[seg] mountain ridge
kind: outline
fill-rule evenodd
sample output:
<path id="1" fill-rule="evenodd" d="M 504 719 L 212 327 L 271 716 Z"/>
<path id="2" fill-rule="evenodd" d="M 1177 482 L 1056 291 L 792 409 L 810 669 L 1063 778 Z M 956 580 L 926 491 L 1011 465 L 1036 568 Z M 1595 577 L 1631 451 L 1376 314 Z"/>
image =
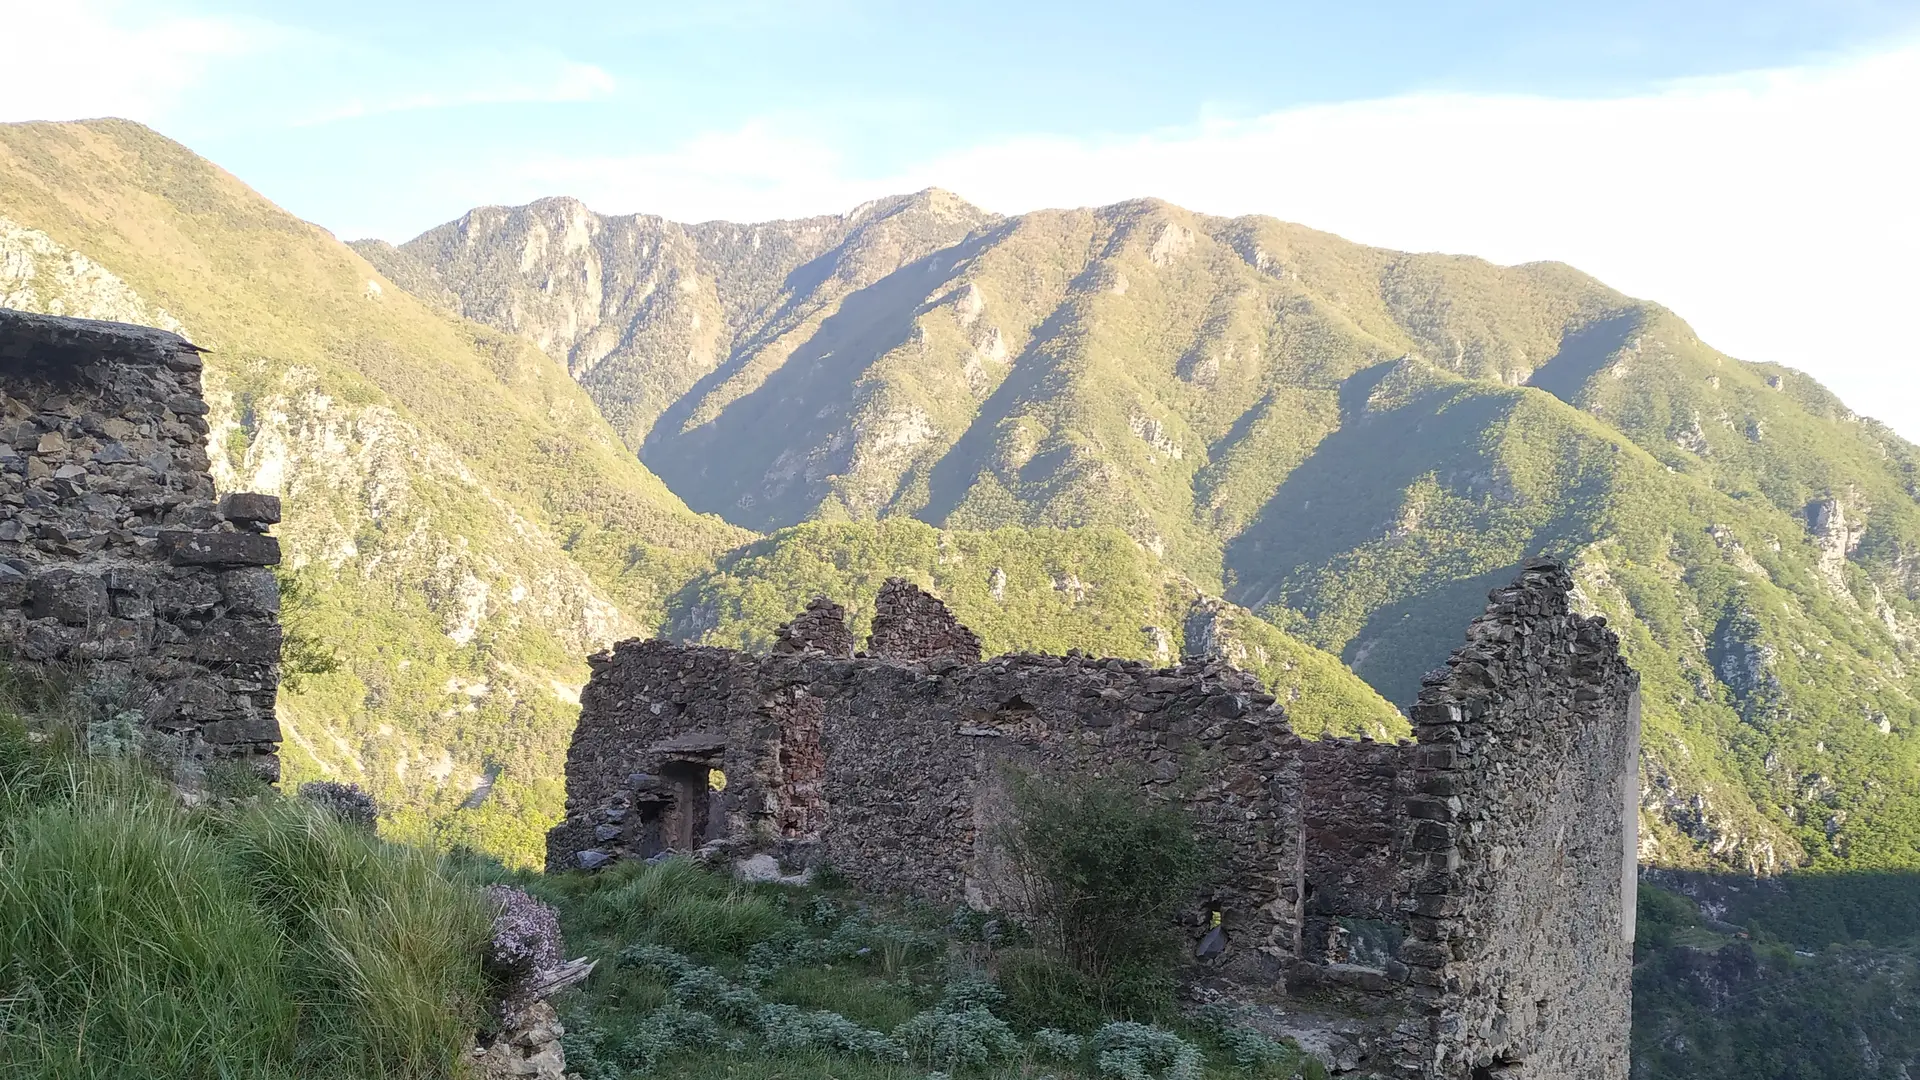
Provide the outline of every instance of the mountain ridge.
<path id="1" fill-rule="evenodd" d="M 953 530 L 861 535 L 757 534 L 690 511 L 627 447 L 565 366 L 518 337 L 461 318 L 429 269 L 396 249 L 365 246 L 383 271 L 315 225 L 297 220 L 178 144 L 130 122 L 0 125 L 0 301 L 12 306 L 170 326 L 206 346 L 211 460 L 219 486 L 281 494 L 290 591 L 285 619 L 303 636 L 335 648 L 337 671 L 297 673 L 281 698 L 286 782 L 326 777 L 363 784 L 387 806 L 389 832 L 537 863 L 545 828 L 560 816 L 562 760 L 589 654 L 619 638 L 669 631 L 753 647 L 818 591 L 864 611 L 867 584 L 900 573 L 945 584 L 994 649 L 1100 648 L 1139 659 L 1179 652 L 1189 621 L 1244 657 L 1282 694 L 1313 699 L 1299 719 L 1311 729 L 1392 737 L 1405 721 L 1338 662 L 1241 612 L 1210 610 L 1122 537 L 1070 530 L 991 537 Z M 938 216 L 937 195 L 870 206 L 868 247 L 903 242 L 886 222 L 902 213 Z M 955 573 L 945 551 L 989 553 L 1007 584 Z M 701 238 L 709 250 L 753 250 L 751 237 L 736 230 Z M 799 564 L 776 556 L 807 549 Z"/>
<path id="2" fill-rule="evenodd" d="M 1651 684 L 1645 844 L 1650 859 L 1767 869 L 1857 858 L 1846 821 L 1879 815 L 1903 824 L 1873 841 L 1871 861 L 1914 866 L 1920 789 L 1887 761 L 1920 762 L 1910 732 L 1920 535 L 1913 447 L 1851 412 L 1805 374 L 1719 355 L 1661 305 L 1630 298 L 1559 262 L 1502 267 L 1470 256 L 1400 254 L 1265 217 L 1212 218 L 1154 199 L 993 219 L 958 208 L 941 223 L 898 196 L 890 220 L 908 241 L 861 246 L 845 218 L 807 219 L 835 239 L 808 262 L 762 269 L 722 262 L 728 248 L 676 266 L 717 312 L 732 281 L 754 282 L 725 350 L 709 347 L 693 376 L 648 383 L 647 422 L 627 435 L 643 461 L 693 506 L 762 532 L 812 522 L 918 519 L 946 529 L 1117 528 L 1179 576 L 1342 658 L 1390 699 L 1406 700 L 1490 588 L 1532 554 L 1571 560 L 1590 605 L 1620 625 Z M 526 257 L 544 203 L 493 211 L 493 232 L 448 256 L 452 223 L 400 246 L 467 298 L 524 295 L 576 265 Z M 674 355 L 693 320 L 589 297 L 632 352 Z M 631 407 L 615 383 L 581 380 L 609 417 Z M 1804 664 L 1824 672 L 1819 685 L 1798 685 L 1780 672 Z M 742 238 L 796 224 L 728 224 Z"/>

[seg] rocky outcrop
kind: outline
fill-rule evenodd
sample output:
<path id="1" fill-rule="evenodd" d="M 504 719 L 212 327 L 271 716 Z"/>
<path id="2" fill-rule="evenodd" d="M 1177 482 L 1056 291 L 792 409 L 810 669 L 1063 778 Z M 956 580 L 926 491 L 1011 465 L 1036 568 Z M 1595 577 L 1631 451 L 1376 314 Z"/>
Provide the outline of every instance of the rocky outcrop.
<path id="1" fill-rule="evenodd" d="M 240 760 L 271 780 L 278 777 L 276 699 L 281 638 L 278 585 L 271 568 L 280 561 L 279 543 L 264 531 L 280 518 L 277 499 L 235 495 L 216 503 L 205 445 L 208 407 L 200 396 L 201 351 L 175 334 L 146 327 L 0 311 L 0 612 L 0 645 L 15 662 L 80 670 L 93 725 L 132 726 L 149 748 L 193 768 L 217 760 Z"/>
<path id="2" fill-rule="evenodd" d="M 1817 569 L 1826 585 L 1838 596 L 1851 599 L 1845 572 L 1847 561 L 1857 551 L 1866 531 L 1865 520 L 1850 521 L 1845 504 L 1838 498 L 1832 496 L 1811 501 L 1805 510 L 1808 532 L 1817 552 Z"/>

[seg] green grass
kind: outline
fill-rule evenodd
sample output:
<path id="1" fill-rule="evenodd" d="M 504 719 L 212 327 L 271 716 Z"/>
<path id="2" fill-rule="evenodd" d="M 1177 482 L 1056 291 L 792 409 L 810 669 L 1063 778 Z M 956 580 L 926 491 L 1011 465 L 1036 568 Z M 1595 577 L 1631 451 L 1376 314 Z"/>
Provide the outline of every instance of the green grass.
<path id="1" fill-rule="evenodd" d="M 594 956 L 600 964 L 584 987 L 561 1002 L 570 1069 L 591 1080 L 621 1080 L 644 1075 L 763 1078 L 832 1077 L 841 1080 L 919 1080 L 942 1063 L 929 1059 L 899 1060 L 915 1044 L 928 1053 L 948 1053 L 976 1035 L 999 1047 L 985 1065 L 953 1068 L 955 1077 L 1100 1077 L 1090 1054 L 1066 1063 L 1048 1058 L 1031 1035 L 1059 1019 L 1054 1012 L 1040 1018 L 991 979 L 1035 968 L 1023 935 L 1002 932 L 990 942 L 980 932 L 987 919 L 852 892 L 829 875 L 809 887 L 740 885 L 686 859 L 669 859 L 653 865 L 627 864 L 597 875 L 510 873 L 482 859 L 467 864 L 469 881 L 513 880 L 557 905 L 570 953 Z M 1143 1017 L 1202 1050 L 1207 1078 L 1324 1076 L 1317 1065 L 1278 1045 L 1276 1062 L 1244 1068 L 1235 1062 L 1232 1026 L 1217 1019 L 1165 1012 Z M 828 1030 L 893 1049 L 881 1051 L 801 1045 Z M 915 1043 L 908 1032 L 937 1030 L 961 1042 Z M 1114 1018 L 1095 1011 L 1080 1017 L 1088 1034 Z M 1006 1037 L 991 1032 L 1004 1022 L 1018 1051 L 1005 1057 Z M 972 1004 L 988 1004 L 994 1018 L 965 1013 Z M 761 1007 L 776 1009 L 771 1028 Z"/>
<path id="2" fill-rule="evenodd" d="M 651 866 L 628 862 L 610 869 L 581 891 L 571 909 L 575 914 L 574 929 L 616 938 L 628 944 L 658 944 L 708 960 L 743 957 L 754 943 L 779 939 L 791 929 L 791 922 L 765 896 L 734 886 L 687 861 L 675 859 Z M 569 879 L 562 889 L 582 888 L 582 882 Z"/>
<path id="3" fill-rule="evenodd" d="M 79 761 L 28 737 L 26 726 L 12 720 L 0 728 L 0 1030 L 0 1073 L 27 1078 L 291 1078 L 324 1074 L 417 1080 L 451 1076 L 461 1051 L 482 1024 L 486 985 L 478 964 L 490 919 L 476 892 L 443 873 L 432 853 L 387 843 L 302 804 L 275 798 L 222 811 L 190 811 L 131 762 Z"/>

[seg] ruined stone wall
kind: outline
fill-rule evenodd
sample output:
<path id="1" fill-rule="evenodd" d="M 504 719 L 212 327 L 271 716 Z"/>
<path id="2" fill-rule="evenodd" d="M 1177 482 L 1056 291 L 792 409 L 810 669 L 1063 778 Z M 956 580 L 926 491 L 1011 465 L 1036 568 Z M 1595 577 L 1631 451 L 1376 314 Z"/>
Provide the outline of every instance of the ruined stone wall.
<path id="1" fill-rule="evenodd" d="M 751 777 L 762 768 L 734 736 L 735 694 L 754 682 L 751 659 L 729 649 L 681 646 L 659 640 L 631 640 L 590 658 L 593 674 L 581 697 L 583 721 L 568 749 L 566 817 L 548 835 L 548 872 L 595 867 L 625 857 L 643 857 L 670 844 L 669 823 L 645 820 L 651 804 L 670 802 L 678 783 L 662 771 L 677 761 L 720 769 L 733 795 L 718 802 L 729 816 L 751 785 Z M 728 819 L 728 828 L 741 829 L 744 822 Z"/>
<path id="2" fill-rule="evenodd" d="M 907 662 L 922 661 L 943 657 L 968 663 L 978 662 L 981 657 L 981 641 L 971 630 L 958 622 L 942 602 L 901 578 L 891 578 L 884 583 L 876 598 L 875 611 L 867 652 L 874 656 Z"/>
<path id="3" fill-rule="evenodd" d="M 776 654 L 819 652 L 838 657 L 851 657 L 854 652 L 854 640 L 846 621 L 846 612 L 842 606 L 823 597 L 816 597 L 798 617 L 778 629 L 772 651 Z"/>
<path id="4" fill-rule="evenodd" d="M 1300 972 L 1305 976 L 1329 976 L 1318 980 L 1378 990 L 1388 981 L 1403 980 L 1407 970 L 1397 962 L 1397 949 L 1404 936 L 1402 866 L 1407 830 L 1405 802 L 1412 793 L 1411 742 L 1395 744 L 1337 738 L 1302 743 L 1301 938 L 1298 954 L 1306 963 L 1335 970 Z"/>
<path id="5" fill-rule="evenodd" d="M 1291 954 L 1298 772 L 1297 742 L 1273 700 L 1252 677 L 1216 660 L 1157 670 L 1137 661 L 1010 654 L 982 664 L 856 662 L 827 702 L 825 854 L 835 867 L 863 885 L 941 900 L 1018 909 L 1023 899 L 1007 868 L 994 861 L 995 831 L 1008 820 L 1007 769 L 1012 767 L 1047 777 L 1090 776 L 1140 783 L 1148 793 L 1187 804 L 1201 833 L 1222 846 L 1215 896 L 1246 973 L 1271 982 Z"/>
<path id="6" fill-rule="evenodd" d="M 1221 912 L 1230 944 L 1216 972 L 1257 994 L 1286 989 L 1288 1016 L 1329 1009 L 1353 1019 L 1349 1066 L 1360 1075 L 1438 1080 L 1514 1077 L 1625 1080 L 1631 937 L 1638 683 L 1603 623 L 1569 613 L 1565 572 L 1542 562 L 1493 596 L 1446 669 L 1429 676 L 1413 714 L 1419 743 L 1299 739 L 1253 677 L 1215 659 L 1166 667 L 1082 656 L 1005 655 L 983 662 L 944 606 L 903 582 L 889 582 L 888 620 L 877 618 L 867 654 L 852 655 L 839 609 L 819 601 L 778 636 L 778 654 L 761 659 L 723 650 L 631 641 L 597 658 L 568 763 L 569 818 L 549 837 L 549 867 L 568 868 L 638 854 L 629 814 L 666 756 L 704 753 L 726 763 L 725 838 L 739 849 L 828 862 L 866 889 L 1018 910 L 1023 899 L 995 839 L 1010 817 L 1009 768 L 1051 776 L 1117 777 L 1189 806 L 1202 833 L 1222 845 L 1214 895 L 1194 899 Z"/>
<path id="7" fill-rule="evenodd" d="M 1600 619 L 1573 615 L 1566 600 L 1572 581 L 1558 565 L 1536 562 L 1511 587 L 1497 591 L 1446 668 L 1429 675 L 1412 713 L 1418 742 L 1406 864 L 1410 936 L 1399 955 L 1412 969 L 1411 990 L 1427 1012 L 1419 1076 L 1492 1076 L 1538 1080 L 1623 1080 L 1628 1074 L 1634 837 L 1631 810 L 1637 801 L 1638 679 L 1619 656 L 1617 639 Z"/>
<path id="8" fill-rule="evenodd" d="M 271 497 L 235 494 L 216 503 L 205 447 L 207 407 L 201 399 L 199 350 L 174 334 L 137 326 L 0 311 L 0 651 L 14 664 L 46 668 L 77 684 L 96 734 L 124 724 L 189 767 L 217 760 L 242 760 L 267 778 L 277 778 L 279 730 L 274 714 L 280 646 L 277 585 L 270 567 L 280 561 L 278 542 L 264 531 L 279 519 L 279 503 Z"/>

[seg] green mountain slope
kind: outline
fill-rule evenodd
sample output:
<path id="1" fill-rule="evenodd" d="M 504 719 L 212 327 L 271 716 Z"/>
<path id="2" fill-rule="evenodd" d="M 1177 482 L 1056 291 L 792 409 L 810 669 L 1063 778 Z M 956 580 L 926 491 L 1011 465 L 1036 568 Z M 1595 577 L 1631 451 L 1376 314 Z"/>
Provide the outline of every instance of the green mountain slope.
<path id="1" fill-rule="evenodd" d="M 662 631 L 753 647 L 818 591 L 858 604 L 897 572 L 938 585 L 998 648 L 1078 648 L 1145 657 L 1178 653 L 1185 638 L 1243 660 L 1293 701 L 1301 730 L 1403 735 L 1405 722 L 1335 659 L 1184 583 L 1120 532 L 949 534 L 903 520 L 788 532 L 769 540 L 691 511 L 635 458 L 583 389 L 680 378 L 689 386 L 715 371 L 647 366 L 664 354 L 614 350 L 565 368 L 524 341 L 460 317 L 460 309 L 513 321 L 515 308 L 475 307 L 439 283 L 439 269 L 408 251 L 366 242 L 351 250 L 177 145 L 133 123 L 0 125 L 0 305 L 168 326 L 207 347 L 212 461 L 221 488 L 278 492 L 285 501 L 284 545 L 299 598 L 287 621 L 338 651 L 340 669 L 291 681 L 281 699 L 288 781 L 329 776 L 366 784 L 393 812 L 390 828 L 534 862 L 562 803 L 561 766 L 588 654 L 618 638 Z M 978 219 L 943 192 L 877 203 L 854 215 L 753 232 L 726 225 L 680 227 L 632 219 L 596 233 L 613 266 L 653 227 L 727 288 L 704 315 L 727 334 L 807 335 L 833 303 Z M 541 203 L 559 251 L 599 258 L 567 238 L 568 203 Z M 836 253 L 798 299 L 777 286 L 823 251 Z M 523 328 L 539 338 L 566 307 L 563 287 L 556 306 L 532 307 Z M 470 230 L 498 229 L 501 213 L 475 211 Z M 567 348 L 598 349 L 590 325 Z M 987 560 L 1009 579 L 989 589 Z M 668 268 L 664 296 L 683 296 Z"/>
<path id="2" fill-rule="evenodd" d="M 588 649 L 658 625 L 668 596 L 744 533 L 693 513 L 632 457 L 563 369 L 519 339 L 438 313 L 398 288 L 322 230 L 293 218 L 188 150 L 132 123 L 0 125 L 0 218 L 8 303 L 102 317 L 173 320 L 206 349 L 215 467 L 221 486 L 281 493 L 287 504 L 282 544 L 311 601 L 293 616 L 339 650 L 341 670 L 308 678 L 282 696 L 288 779 L 333 775 L 365 784 L 397 811 L 396 823 L 528 858 L 562 801 L 558 775 Z M 453 810 L 490 773 L 499 779 L 478 811 Z"/>
<path id="3" fill-rule="evenodd" d="M 1278 630 L 1243 609 L 1202 595 L 1116 528 L 1063 530 L 1007 528 L 986 532 L 938 530 L 919 522 L 896 519 L 880 522 L 815 523 L 794 527 L 730 554 L 675 598 L 667 628 L 677 638 L 748 649 L 766 649 L 775 628 L 793 616 L 794 598 L 825 595 L 847 606 L 857 641 L 865 638 L 879 586 L 891 576 L 907 576 L 944 598 L 960 620 L 980 634 L 987 655 L 1018 651 L 1061 653 L 1077 648 L 1089 653 L 1163 662 L 1191 653 L 1221 654 L 1260 676 L 1287 707 L 1294 728 L 1304 734 L 1362 735 L 1382 739 L 1410 736 L 1404 716 L 1333 657 Z"/>
<path id="4" fill-rule="evenodd" d="M 598 218 L 571 201 L 478 212 L 397 248 L 473 316 L 506 328 L 567 281 L 579 313 L 630 354 L 698 358 L 665 379 L 632 368 L 640 389 L 581 379 L 610 417 L 636 408 L 651 421 L 624 429 L 646 463 L 694 507 L 763 531 L 810 521 L 915 519 L 971 536 L 1012 529 L 1118 529 L 1181 579 L 1342 658 L 1390 700 L 1410 700 L 1422 671 L 1442 661 L 1486 591 L 1529 555 L 1552 552 L 1575 562 L 1587 606 L 1614 619 L 1647 680 L 1645 855 L 1652 861 L 1759 869 L 1920 865 L 1920 748 L 1913 676 L 1920 537 L 1913 447 L 1850 413 L 1803 374 L 1728 359 L 1702 344 L 1678 318 L 1555 263 L 1501 268 L 1473 258 L 1388 252 L 1266 218 L 1209 218 L 1152 200 L 998 220 L 933 191 L 839 218 L 725 226 Z M 677 291 L 706 306 L 669 317 L 595 282 L 634 278 L 599 241 L 592 275 L 554 254 L 557 235 L 601 236 L 625 220 L 686 240 Z M 701 229 L 743 237 L 817 237 L 807 245 L 698 247 Z M 687 335 L 696 321 L 712 333 L 695 349 Z"/>

